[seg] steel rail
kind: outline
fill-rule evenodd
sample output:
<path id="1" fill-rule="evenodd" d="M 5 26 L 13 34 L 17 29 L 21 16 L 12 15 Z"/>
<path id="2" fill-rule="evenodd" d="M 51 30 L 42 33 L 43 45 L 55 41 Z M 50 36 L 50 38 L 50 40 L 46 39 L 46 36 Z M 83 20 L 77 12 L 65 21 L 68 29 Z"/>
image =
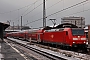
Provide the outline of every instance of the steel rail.
<path id="1" fill-rule="evenodd" d="M 18 44 L 26 48 L 31 50 L 44 56 L 52 60 L 67 60 L 67 59 L 53 55 L 49 53 L 42 51 L 38 49 L 36 49 L 32 47 L 18 42 L 11 40 L 9 40 L 16 44 Z"/>

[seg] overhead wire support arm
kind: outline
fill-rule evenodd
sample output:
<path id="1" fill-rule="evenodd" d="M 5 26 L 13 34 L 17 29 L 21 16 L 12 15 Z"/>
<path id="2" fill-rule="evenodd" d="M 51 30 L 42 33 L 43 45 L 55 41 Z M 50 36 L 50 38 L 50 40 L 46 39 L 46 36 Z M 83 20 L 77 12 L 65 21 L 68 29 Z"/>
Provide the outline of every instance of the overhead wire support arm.
<path id="1" fill-rule="evenodd" d="M 54 25 L 53 28 L 56 24 L 56 21 L 55 23 L 56 19 L 48 19 L 51 20 Z"/>

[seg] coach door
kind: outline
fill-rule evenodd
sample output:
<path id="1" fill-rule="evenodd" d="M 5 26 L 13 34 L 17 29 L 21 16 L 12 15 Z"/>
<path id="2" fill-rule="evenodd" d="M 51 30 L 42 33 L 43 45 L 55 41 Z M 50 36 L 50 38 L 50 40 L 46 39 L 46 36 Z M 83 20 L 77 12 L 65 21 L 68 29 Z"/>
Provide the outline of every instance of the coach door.
<path id="1" fill-rule="evenodd" d="M 37 37 L 38 42 L 41 42 L 40 35 L 39 33 Z"/>

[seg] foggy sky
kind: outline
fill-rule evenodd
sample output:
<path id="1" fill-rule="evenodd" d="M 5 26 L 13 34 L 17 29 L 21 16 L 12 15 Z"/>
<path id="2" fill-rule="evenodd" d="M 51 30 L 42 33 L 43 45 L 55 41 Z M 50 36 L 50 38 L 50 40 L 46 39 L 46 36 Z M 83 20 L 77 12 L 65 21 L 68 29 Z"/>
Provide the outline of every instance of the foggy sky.
<path id="1" fill-rule="evenodd" d="M 15 26 L 20 25 L 20 16 L 23 16 L 23 25 L 27 24 L 27 25 L 27 26 L 34 27 L 42 27 L 42 19 L 38 21 L 31 23 L 28 22 L 31 22 L 37 20 L 43 17 L 43 0 L 0 0 L 0 22 L 5 22 L 10 21 L 10 24 L 13 25 L 13 21 Z M 53 18 L 56 19 L 56 23 L 59 24 L 61 23 L 61 18 L 64 17 L 69 16 L 67 17 L 72 16 L 78 17 L 76 16 L 80 17 L 84 17 L 85 19 L 85 24 L 90 24 L 89 22 L 90 22 L 90 1 L 88 1 L 84 3 L 74 7 L 61 12 L 48 17 L 47 17 L 46 21 L 47 19 L 47 25 L 53 25 L 51 21 L 48 20 Z M 84 0 L 47 0 L 46 3 L 46 16 L 47 16 L 63 9 L 71 6 L 83 1 L 86 1 Z M 80 13 L 79 13 L 80 11 L 84 11 Z M 33 2 L 38 1 L 35 3 Z M 89 9 L 88 11 L 85 10 Z M 30 23 L 28 24 L 26 23 Z M 40 7 L 37 7 L 38 6 Z"/>

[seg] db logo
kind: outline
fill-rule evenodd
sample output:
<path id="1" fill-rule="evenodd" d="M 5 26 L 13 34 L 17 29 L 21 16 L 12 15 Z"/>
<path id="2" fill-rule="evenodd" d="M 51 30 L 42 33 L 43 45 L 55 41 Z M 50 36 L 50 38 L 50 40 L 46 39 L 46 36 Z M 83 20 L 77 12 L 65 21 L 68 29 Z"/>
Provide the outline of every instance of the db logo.
<path id="1" fill-rule="evenodd" d="M 51 38 L 55 37 L 53 36 L 55 35 L 51 35 Z"/>

